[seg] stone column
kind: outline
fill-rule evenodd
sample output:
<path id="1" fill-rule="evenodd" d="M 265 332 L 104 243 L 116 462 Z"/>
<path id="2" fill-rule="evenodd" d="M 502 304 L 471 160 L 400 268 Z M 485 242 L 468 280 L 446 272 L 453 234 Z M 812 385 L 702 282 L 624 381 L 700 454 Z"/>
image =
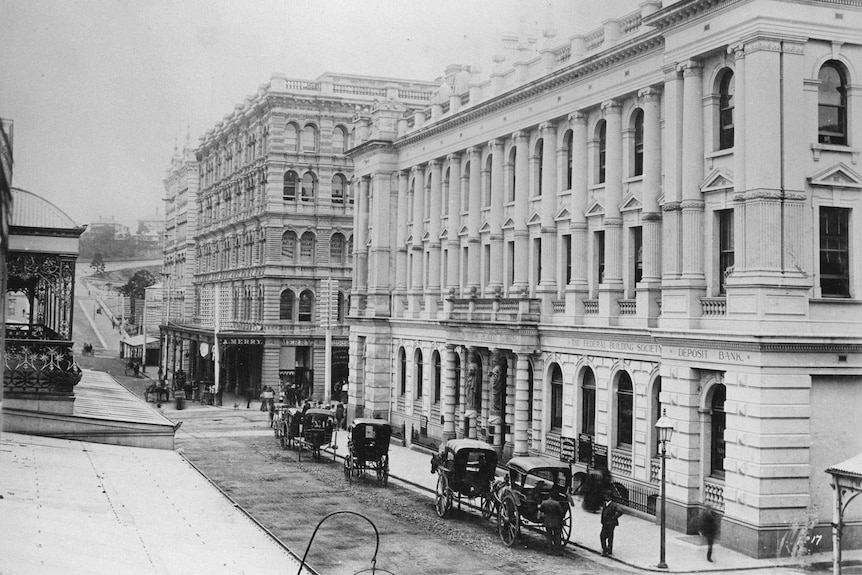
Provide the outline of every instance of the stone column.
<path id="1" fill-rule="evenodd" d="M 368 282 L 369 289 L 383 292 L 387 297 L 391 292 L 390 267 L 392 198 L 392 181 L 388 172 L 384 173 L 378 173 L 372 174 L 372 184 L 370 188 L 373 201 L 369 218 L 372 223 L 370 227 L 370 244 Z"/>
<path id="2" fill-rule="evenodd" d="M 507 370 L 506 360 L 499 349 L 491 349 L 490 361 L 488 372 L 488 433 L 493 432 L 493 446 L 499 453 L 502 449 L 505 432 L 505 413 Z"/>
<path id="3" fill-rule="evenodd" d="M 448 235 L 447 240 L 448 251 L 447 272 L 447 290 L 450 296 L 455 297 L 459 296 L 460 276 L 460 240 L 459 236 L 461 204 L 461 158 L 460 153 L 454 153 L 447 156 L 449 167 Z"/>
<path id="4" fill-rule="evenodd" d="M 527 293 L 528 288 L 529 258 L 529 234 L 527 226 L 527 221 L 529 214 L 528 202 L 529 190 L 529 163 L 528 136 L 525 132 L 517 131 L 512 136 L 516 147 L 515 172 L 514 238 L 515 244 L 513 283 L 511 291 L 512 295 L 516 296 Z"/>
<path id="5" fill-rule="evenodd" d="M 442 205 L 442 167 L 441 162 L 435 159 L 428 162 L 428 168 L 430 172 L 430 209 L 428 230 L 429 236 L 429 257 L 428 276 L 426 280 L 426 311 L 433 317 L 435 316 L 437 304 L 439 300 L 441 287 L 441 245 L 440 240 Z"/>
<path id="6" fill-rule="evenodd" d="M 409 175 L 405 170 L 397 171 L 398 193 L 396 215 L 395 277 L 395 283 L 393 307 L 393 313 L 400 315 L 404 310 L 404 302 L 403 297 L 407 289 L 407 223 L 410 217 L 408 210 L 408 191 Z"/>
<path id="7" fill-rule="evenodd" d="M 481 223 L 482 180 L 481 150 L 475 147 L 467 148 L 466 153 L 469 159 L 468 223 L 468 262 L 467 287 L 473 293 L 478 293 L 480 285 L 481 263 L 480 265 L 481 245 L 479 230 Z"/>
<path id="8" fill-rule="evenodd" d="M 466 354 L 465 369 L 464 400 L 464 417 L 467 422 L 467 437 L 471 439 L 477 439 L 477 419 L 479 414 L 477 408 L 475 400 L 476 396 L 480 393 L 482 384 L 482 379 L 477 361 L 478 353 L 477 348 L 470 346 Z"/>
<path id="9" fill-rule="evenodd" d="M 618 316 L 618 300 L 623 296 L 622 269 L 622 220 L 620 209 L 622 198 L 622 154 L 621 109 L 619 102 L 612 100 L 602 103 L 602 111 L 606 121 L 606 160 L 603 225 L 605 233 L 605 267 L 604 280 L 599 287 L 599 314 L 603 317 Z"/>
<path id="10" fill-rule="evenodd" d="M 490 276 L 487 290 L 489 294 L 497 294 L 501 292 L 503 284 L 503 267 L 502 263 L 504 257 L 502 228 L 504 196 L 504 170 L 503 147 L 501 140 L 493 139 L 488 144 L 492 157 L 491 180 L 491 201 L 489 222 L 490 234 L 491 255 Z"/>
<path id="11" fill-rule="evenodd" d="M 704 203 L 699 186 L 703 178 L 703 118 L 702 85 L 702 63 L 691 60 L 683 65 L 684 82 L 682 158 L 682 198 L 683 264 L 682 277 L 692 282 L 702 283 L 704 279 L 703 242 L 703 221 Z"/>
<path id="12" fill-rule="evenodd" d="M 529 422 L 532 408 L 529 402 L 529 353 L 521 352 L 516 355 L 515 380 L 515 414 L 514 437 L 514 456 L 522 456 L 527 455 L 529 450 L 528 439 Z"/>
<path id="13" fill-rule="evenodd" d="M 424 167 L 415 165 L 412 169 L 413 183 L 413 190 L 412 239 L 411 248 L 412 252 L 410 292 L 414 295 L 421 295 L 423 288 L 423 248 L 422 237 L 424 233 Z"/>
<path id="14" fill-rule="evenodd" d="M 659 314 L 658 302 L 661 292 L 661 213 L 658 201 L 661 191 L 661 124 L 660 111 L 661 89 L 651 87 L 640 91 L 639 95 L 643 100 L 644 123 L 643 128 L 644 133 L 643 184 L 642 192 L 643 202 L 642 220 L 643 224 L 642 244 L 643 256 L 643 273 L 641 281 L 637 286 L 637 308 L 639 317 L 656 318 Z"/>
<path id="15" fill-rule="evenodd" d="M 557 296 L 557 283 L 556 279 L 558 268 L 556 257 L 557 236 L 554 218 L 557 202 L 557 155 L 556 126 L 548 121 L 539 125 L 543 146 L 542 167 L 541 230 L 541 275 L 537 291 L 542 303 L 542 315 L 548 315 L 552 314 L 552 302 Z"/>
<path id="16" fill-rule="evenodd" d="M 680 203 L 682 198 L 681 179 L 682 102 L 682 82 L 677 66 L 674 64 L 665 68 L 664 101 L 665 116 L 664 121 L 664 133 L 665 137 L 662 148 L 664 172 L 664 202 L 661 209 L 664 213 L 662 229 L 663 235 L 662 263 L 663 269 L 663 286 L 669 286 L 672 281 L 679 278 L 681 271 L 681 246 L 680 237 L 682 225 Z M 663 308 L 663 313 L 667 310 Z"/>
<path id="17" fill-rule="evenodd" d="M 442 401 L 441 411 L 443 418 L 443 427 L 442 440 L 446 441 L 455 437 L 455 412 L 456 400 L 455 393 L 456 381 L 455 361 L 456 355 L 455 346 L 451 344 L 447 344 L 444 354 Z"/>
<path id="18" fill-rule="evenodd" d="M 368 270 L 367 265 L 368 251 L 367 247 L 369 212 L 368 211 L 369 200 L 368 196 L 369 188 L 369 179 L 363 176 L 359 181 L 359 191 L 356 200 L 355 249 L 355 279 L 354 288 L 360 291 L 365 291 L 367 287 L 367 282 Z M 295 247 L 298 251 L 299 246 Z"/>
<path id="19" fill-rule="evenodd" d="M 588 239 L 588 227 L 585 214 L 588 199 L 587 176 L 587 140 L 586 115 L 580 111 L 569 114 L 569 120 L 572 131 L 572 183 L 570 212 L 571 252 L 571 261 L 572 275 L 566 290 L 566 312 L 576 318 L 583 318 L 583 300 L 588 294 L 588 255 L 587 251 Z"/>

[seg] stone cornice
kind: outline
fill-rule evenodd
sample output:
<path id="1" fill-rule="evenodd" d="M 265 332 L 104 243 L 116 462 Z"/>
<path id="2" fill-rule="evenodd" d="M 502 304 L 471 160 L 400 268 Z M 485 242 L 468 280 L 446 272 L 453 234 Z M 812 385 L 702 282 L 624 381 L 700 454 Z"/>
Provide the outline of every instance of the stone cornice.
<path id="1" fill-rule="evenodd" d="M 744 0 L 682 0 L 664 8 L 642 19 L 642 25 L 651 26 L 661 31 L 695 19 L 738 3 Z"/>
<path id="2" fill-rule="evenodd" d="M 512 89 L 502 94 L 450 116 L 443 118 L 431 125 L 398 139 L 393 143 L 394 147 L 399 148 L 413 144 L 424 139 L 447 131 L 455 127 L 481 118 L 540 95 L 598 72 L 603 69 L 663 45 L 664 39 L 660 33 L 653 31 L 636 37 L 626 43 L 618 45 L 521 86 Z"/>

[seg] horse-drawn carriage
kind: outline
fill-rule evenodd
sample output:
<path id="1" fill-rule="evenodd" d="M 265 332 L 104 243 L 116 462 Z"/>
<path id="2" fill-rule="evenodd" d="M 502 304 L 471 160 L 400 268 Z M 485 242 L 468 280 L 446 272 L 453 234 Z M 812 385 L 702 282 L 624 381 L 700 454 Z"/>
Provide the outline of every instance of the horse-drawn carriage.
<path id="1" fill-rule="evenodd" d="M 542 528 L 548 540 L 553 547 L 559 547 L 568 543 L 572 525 L 571 512 L 572 503 L 569 493 L 572 481 L 571 470 L 568 464 L 539 457 L 516 457 L 508 461 L 507 468 L 507 484 L 499 491 L 499 505 L 497 513 L 498 532 L 505 546 L 512 546 L 520 533 L 522 524 Z M 559 513 L 560 517 L 551 517 Z"/>
<path id="2" fill-rule="evenodd" d="M 298 450 L 298 458 L 301 462 L 302 450 L 307 449 L 314 459 L 320 459 L 322 448 L 331 444 L 335 425 L 335 419 L 333 410 L 315 408 L 307 410 L 303 416 L 300 410 L 300 416 L 302 417 L 301 430 L 294 443 Z M 333 460 L 335 455 L 333 450 Z"/>
<path id="3" fill-rule="evenodd" d="M 378 480 L 384 486 L 388 484 L 389 470 L 389 458 L 388 453 L 391 435 L 391 426 L 387 421 L 380 419 L 359 418 L 354 420 L 353 424 L 348 430 L 348 452 L 344 460 L 344 473 L 346 478 L 352 482 L 353 478 L 363 476 L 369 471 L 375 472 Z"/>
<path id="4" fill-rule="evenodd" d="M 274 403 L 273 427 L 276 438 L 278 439 L 282 449 L 293 448 L 295 439 L 300 435 L 301 427 L 302 413 L 300 409 L 293 407 L 289 407 L 284 403 Z"/>
<path id="5" fill-rule="evenodd" d="M 438 516 L 445 517 L 452 507 L 453 500 L 457 499 L 460 510 L 462 497 L 470 500 L 479 499 L 479 504 L 483 517 L 488 518 L 493 514 L 495 503 L 493 491 L 498 455 L 491 445 L 477 440 L 467 439 L 451 439 L 441 446 L 439 452 L 432 457 L 432 473 L 438 473 L 435 504 Z"/>

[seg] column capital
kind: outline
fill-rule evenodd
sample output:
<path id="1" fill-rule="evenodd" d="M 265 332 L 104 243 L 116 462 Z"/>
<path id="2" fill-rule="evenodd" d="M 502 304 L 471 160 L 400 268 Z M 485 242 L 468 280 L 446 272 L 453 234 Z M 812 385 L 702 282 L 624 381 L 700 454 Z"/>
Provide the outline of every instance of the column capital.
<path id="1" fill-rule="evenodd" d="M 432 159 L 427 162 L 427 165 L 429 169 L 435 169 L 440 167 L 440 161 L 437 159 Z"/>
<path id="2" fill-rule="evenodd" d="M 744 58 L 745 54 L 745 46 L 743 42 L 738 42 L 728 46 L 727 51 L 728 54 L 733 56 L 735 60 L 739 60 Z"/>
<path id="3" fill-rule="evenodd" d="M 494 138 L 496 139 L 489 140 L 487 144 L 488 146 L 492 151 L 496 149 L 502 147 L 502 143 L 500 139 Z"/>
<path id="4" fill-rule="evenodd" d="M 394 176 L 395 174 L 398 179 L 409 177 L 409 170 L 405 169 L 401 169 L 393 172 Z"/>
<path id="5" fill-rule="evenodd" d="M 556 132 L 556 125 L 550 122 L 542 122 L 539 126 L 539 130 L 542 135 L 548 134 L 549 135 L 554 135 Z"/>
<path id="6" fill-rule="evenodd" d="M 449 163 L 453 163 L 459 161 L 461 156 L 461 152 L 454 152 L 447 155 L 446 159 Z"/>
<path id="7" fill-rule="evenodd" d="M 673 81 L 679 78 L 680 71 L 678 63 L 673 63 L 662 66 L 662 71 L 664 75 L 664 79 L 665 83 Z"/>
<path id="8" fill-rule="evenodd" d="M 571 125 L 582 124 L 586 124 L 587 116 L 584 112 L 580 111 L 576 111 L 568 114 L 568 120 Z"/>
<path id="9" fill-rule="evenodd" d="M 653 86 L 642 89 L 638 93 L 638 97 L 642 98 L 646 103 L 655 102 L 659 102 L 662 94 L 662 90 L 660 87 Z"/>
<path id="10" fill-rule="evenodd" d="M 410 168 L 411 173 L 414 175 L 420 174 L 424 172 L 423 166 L 419 165 L 415 165 Z"/>
<path id="11" fill-rule="evenodd" d="M 619 101 L 615 100 L 609 100 L 601 103 L 601 111 L 605 117 L 609 115 L 621 113 L 621 105 Z"/>
<path id="12" fill-rule="evenodd" d="M 526 132 L 520 130 L 512 133 L 512 138 L 516 144 L 524 143 L 528 140 L 528 136 Z"/>
<path id="13" fill-rule="evenodd" d="M 472 147 L 467 148 L 465 152 L 471 159 L 475 158 L 479 158 L 481 155 L 481 149 L 477 147 Z"/>
<path id="14" fill-rule="evenodd" d="M 703 65 L 700 61 L 691 59 L 684 62 L 679 65 L 679 68 L 682 72 L 684 77 L 698 77 L 702 75 Z"/>

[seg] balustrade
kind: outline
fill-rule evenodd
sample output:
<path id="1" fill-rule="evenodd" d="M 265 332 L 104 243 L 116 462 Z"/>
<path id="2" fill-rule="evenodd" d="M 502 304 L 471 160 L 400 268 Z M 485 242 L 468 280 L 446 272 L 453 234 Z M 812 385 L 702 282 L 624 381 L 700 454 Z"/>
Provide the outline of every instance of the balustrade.
<path id="1" fill-rule="evenodd" d="M 724 510 L 725 503 L 723 494 L 724 488 L 724 483 L 720 480 L 711 478 L 704 481 L 704 498 L 705 502 L 711 505 L 716 509 L 720 511 Z"/>
<path id="2" fill-rule="evenodd" d="M 722 297 L 717 298 L 700 298 L 702 309 L 702 315 L 707 317 L 726 316 L 726 298 Z"/>
<path id="3" fill-rule="evenodd" d="M 599 303 L 598 299 L 590 300 L 583 300 L 584 308 L 584 315 L 597 315 L 599 311 Z"/>
<path id="4" fill-rule="evenodd" d="M 615 450 L 611 453 L 611 471 L 615 473 L 630 476 L 632 475 L 632 457 L 630 452 L 626 452 Z"/>
<path id="5" fill-rule="evenodd" d="M 619 308 L 619 316 L 632 316 L 636 315 L 637 311 L 636 300 L 632 299 L 632 300 L 618 300 Z"/>
<path id="6" fill-rule="evenodd" d="M 74 386 L 81 380 L 82 372 L 75 359 L 72 349 L 74 342 L 66 340 L 47 340 L 7 338 L 5 346 L 6 360 L 4 371 L 4 392 L 10 396 L 15 394 L 72 395 Z"/>

